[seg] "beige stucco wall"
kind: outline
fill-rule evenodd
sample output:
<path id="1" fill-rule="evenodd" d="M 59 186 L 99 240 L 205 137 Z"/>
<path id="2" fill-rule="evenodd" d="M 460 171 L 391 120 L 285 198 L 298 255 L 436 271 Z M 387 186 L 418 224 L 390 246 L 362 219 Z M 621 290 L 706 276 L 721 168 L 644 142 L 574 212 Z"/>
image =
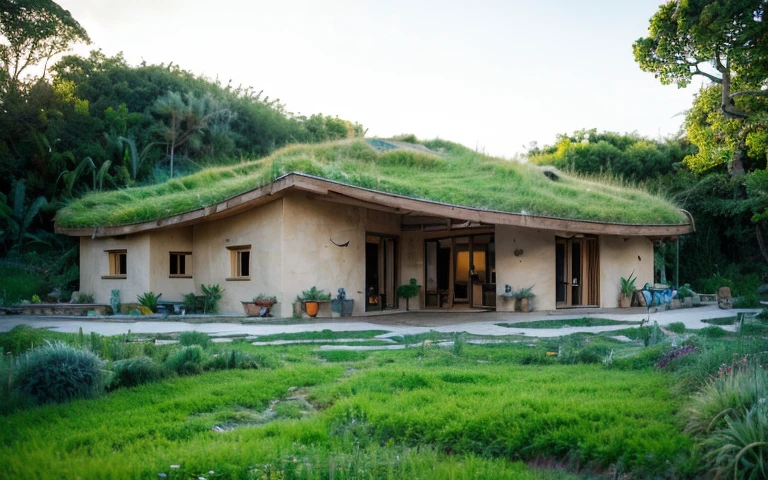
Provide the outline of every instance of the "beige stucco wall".
<path id="1" fill-rule="evenodd" d="M 194 279 L 197 295 L 202 293 L 200 285 L 219 284 L 225 291 L 218 307 L 221 313 L 243 313 L 242 301 L 248 301 L 260 293 L 277 296 L 279 303 L 272 308 L 273 315 L 278 316 L 287 308 L 284 304 L 285 298 L 280 295 L 280 287 L 283 277 L 282 261 L 283 253 L 283 200 L 279 199 L 260 207 L 210 223 L 202 223 L 193 227 L 193 249 Z M 227 247 L 241 246 L 251 245 L 249 280 L 227 280 L 231 275 L 230 251 Z M 286 315 L 290 316 L 290 307 Z"/>
<path id="2" fill-rule="evenodd" d="M 644 237 L 601 236 L 599 245 L 600 256 L 601 283 L 600 287 L 601 307 L 606 308 L 615 308 L 619 306 L 620 283 L 620 277 L 628 278 L 633 271 L 637 278 L 635 284 L 637 288 L 641 288 L 646 283 L 653 283 L 654 254 L 652 242 Z"/>
<path id="3" fill-rule="evenodd" d="M 92 293 L 97 303 L 109 304 L 111 290 L 120 289 L 122 303 L 137 303 L 137 297 L 150 290 L 150 234 L 141 234 L 118 239 L 113 237 L 92 239 L 88 237 L 80 237 L 80 291 L 84 293 Z M 127 272 L 125 279 L 105 279 L 101 277 L 109 275 L 109 264 L 108 253 L 104 250 L 117 250 L 124 248 L 127 252 Z"/>
<path id="4" fill-rule="evenodd" d="M 292 194 L 284 197 L 284 244 L 282 293 L 288 307 L 301 292 L 314 286 L 335 296 L 338 288 L 343 287 L 347 293 L 347 298 L 355 300 L 353 315 L 364 313 L 365 261 L 365 240 L 367 212 L 364 208 L 315 200 L 301 194 Z M 330 304 L 322 304 L 319 316 L 330 316 Z M 332 243 L 342 244 L 349 241 L 348 247 L 339 247 Z"/>
<path id="5" fill-rule="evenodd" d="M 532 306 L 537 310 L 552 310 L 556 308 L 556 293 L 555 289 L 556 281 L 555 236 L 554 232 L 526 229 L 517 227 L 497 225 L 495 238 L 496 250 L 497 295 L 504 293 L 506 283 L 516 290 L 534 285 L 533 291 L 536 295 Z M 497 298 L 497 311 L 512 311 L 514 307 L 514 302 Z M 513 255 L 516 249 L 523 249 L 523 254 L 519 256 Z"/>
<path id="6" fill-rule="evenodd" d="M 150 234 L 150 262 L 149 266 L 150 276 L 150 290 L 157 294 L 162 293 L 161 301 L 181 302 L 184 294 L 196 291 L 194 276 L 195 271 L 194 264 L 194 254 L 188 260 L 186 267 L 188 276 L 192 274 L 191 278 L 170 278 L 170 252 L 193 252 L 193 231 L 192 227 L 164 230 L 158 230 Z"/>

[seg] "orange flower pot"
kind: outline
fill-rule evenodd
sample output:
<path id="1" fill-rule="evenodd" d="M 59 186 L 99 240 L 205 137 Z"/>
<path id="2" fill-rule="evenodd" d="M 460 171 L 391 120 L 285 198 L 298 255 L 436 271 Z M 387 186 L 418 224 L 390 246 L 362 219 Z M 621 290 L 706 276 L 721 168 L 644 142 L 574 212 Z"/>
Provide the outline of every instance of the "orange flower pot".
<path id="1" fill-rule="evenodd" d="M 313 301 L 309 301 L 304 303 L 306 312 L 310 317 L 314 318 L 317 316 L 319 309 L 319 302 Z"/>

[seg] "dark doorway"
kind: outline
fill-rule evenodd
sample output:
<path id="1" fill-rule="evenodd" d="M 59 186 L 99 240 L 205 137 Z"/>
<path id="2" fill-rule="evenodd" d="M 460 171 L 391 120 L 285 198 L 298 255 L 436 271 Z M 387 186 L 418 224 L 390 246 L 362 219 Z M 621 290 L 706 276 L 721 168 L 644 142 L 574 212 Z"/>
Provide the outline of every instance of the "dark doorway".
<path id="1" fill-rule="evenodd" d="M 366 234 L 366 272 L 365 276 L 366 310 L 381 310 L 397 306 L 396 290 L 398 282 L 397 259 L 397 237 L 388 235 L 370 234 Z"/>

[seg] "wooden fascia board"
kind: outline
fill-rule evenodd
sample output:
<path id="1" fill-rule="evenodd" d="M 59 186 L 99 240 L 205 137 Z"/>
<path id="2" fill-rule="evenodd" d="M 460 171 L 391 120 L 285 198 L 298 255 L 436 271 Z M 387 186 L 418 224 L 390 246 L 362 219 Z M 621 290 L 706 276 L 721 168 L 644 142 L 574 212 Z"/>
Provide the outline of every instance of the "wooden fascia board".
<path id="1" fill-rule="evenodd" d="M 309 192 L 318 197 L 340 202 L 349 199 L 350 204 L 377 206 L 382 210 L 392 213 L 431 216 L 489 224 L 517 226 L 535 229 L 567 231 L 589 234 L 642 236 L 674 236 L 694 232 L 693 220 L 689 213 L 684 211 L 692 222 L 688 225 L 640 225 L 564 219 L 485 210 L 411 198 L 347 185 L 298 173 L 290 173 L 268 184 L 207 207 L 153 221 L 112 227 L 66 228 L 55 225 L 55 232 L 72 236 L 92 236 L 97 237 L 133 234 L 162 228 L 181 227 L 221 219 L 261 205 L 281 197 L 290 188 Z"/>

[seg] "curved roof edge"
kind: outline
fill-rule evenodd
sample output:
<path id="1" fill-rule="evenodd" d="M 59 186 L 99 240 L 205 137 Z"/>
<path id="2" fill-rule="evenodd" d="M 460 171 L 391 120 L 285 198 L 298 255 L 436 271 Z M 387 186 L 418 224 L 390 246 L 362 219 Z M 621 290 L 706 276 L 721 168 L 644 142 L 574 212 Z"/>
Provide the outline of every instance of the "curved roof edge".
<path id="1" fill-rule="evenodd" d="M 230 216 L 280 198 L 289 191 L 305 191 L 320 199 L 356 205 L 403 215 L 435 216 L 498 225 L 508 225 L 547 230 L 566 231 L 589 234 L 666 237 L 691 233 L 695 231 L 693 218 L 689 212 L 682 210 L 691 222 L 684 224 L 633 224 L 571 219 L 506 212 L 444 203 L 420 199 L 353 186 L 301 173 L 293 172 L 281 176 L 271 183 L 251 190 L 210 206 L 152 221 L 108 227 L 62 227 L 56 224 L 54 229 L 58 233 L 73 236 L 101 237 L 134 234 L 165 228 L 188 226 L 212 221 Z"/>

